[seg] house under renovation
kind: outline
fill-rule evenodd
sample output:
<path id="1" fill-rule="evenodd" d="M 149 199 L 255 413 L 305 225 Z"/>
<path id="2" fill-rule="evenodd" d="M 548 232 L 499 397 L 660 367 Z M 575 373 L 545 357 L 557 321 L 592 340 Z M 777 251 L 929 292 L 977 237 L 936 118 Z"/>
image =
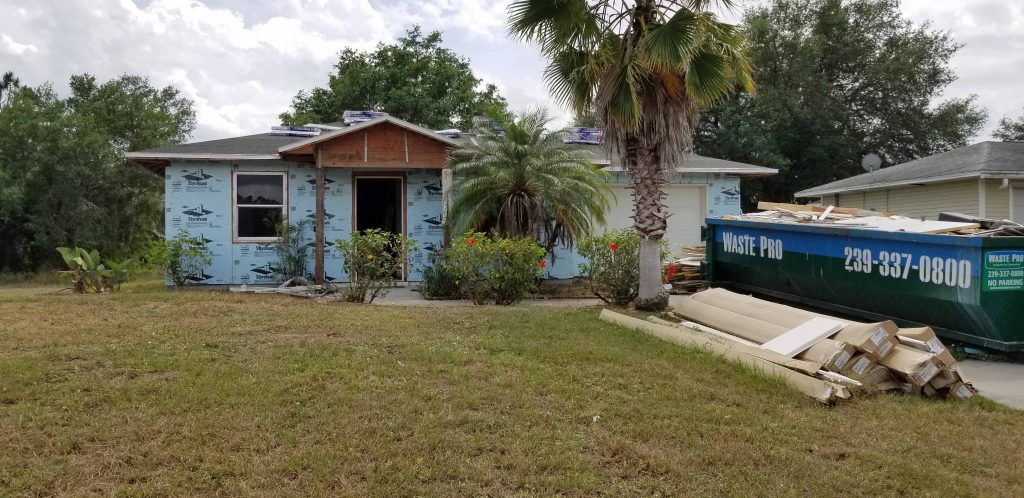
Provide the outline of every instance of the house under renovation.
<path id="1" fill-rule="evenodd" d="M 381 113 L 346 112 L 344 122 L 295 128 L 276 127 L 269 133 L 192 143 L 129 153 L 127 158 L 165 176 L 165 233 L 169 238 L 183 230 L 206 241 L 213 264 L 191 278 L 193 284 L 269 284 L 278 280 L 275 221 L 311 220 L 309 265 L 317 280 L 346 281 L 340 254 L 333 249 L 334 240 L 348 238 L 352 230 L 379 229 L 404 234 L 418 243 L 420 251 L 412 256 L 403 278 L 407 281 L 421 281 L 427 253 L 445 243 L 444 225 L 453 176 L 447 164 L 447 151 L 476 137 L 451 131 L 436 132 Z M 774 169 L 695 156 L 669 174 L 667 205 L 672 213 L 667 240 L 678 245 L 698 243 L 704 217 L 740 214 L 740 178 L 776 174 Z M 617 160 L 597 140 L 583 139 L 574 141 L 591 154 L 595 163 L 612 173 L 611 188 L 615 194 L 605 229 L 630 228 L 632 207 L 626 176 Z M 559 247 L 546 271 L 551 279 L 576 277 L 582 259 L 573 251 Z"/>

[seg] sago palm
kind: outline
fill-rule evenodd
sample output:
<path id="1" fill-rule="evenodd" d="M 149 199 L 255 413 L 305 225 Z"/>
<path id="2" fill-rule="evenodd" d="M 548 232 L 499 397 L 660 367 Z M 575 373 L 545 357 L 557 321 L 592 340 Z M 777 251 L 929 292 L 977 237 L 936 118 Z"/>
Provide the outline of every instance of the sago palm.
<path id="1" fill-rule="evenodd" d="M 740 88 L 751 92 L 754 88 L 743 35 L 735 26 L 721 22 L 708 9 L 710 0 L 517 0 L 509 6 L 511 34 L 537 44 L 550 61 L 544 75 L 555 98 L 571 106 L 579 115 L 594 108 L 604 124 L 609 144 L 617 149 L 630 176 L 634 206 L 634 226 L 642 238 L 640 257 L 640 292 L 635 304 L 640 309 L 664 309 L 668 296 L 662 288 L 658 244 L 667 229 L 664 184 L 668 167 L 680 164 L 692 147 L 692 139 L 700 109 Z"/>
<path id="2" fill-rule="evenodd" d="M 451 153 L 449 159 L 454 168 L 456 197 L 452 206 L 452 227 L 456 234 L 469 229 L 492 230 L 503 236 L 533 236 L 550 252 L 558 243 L 570 246 L 589 233 L 597 223 L 604 223 L 604 213 L 608 207 L 607 175 L 592 163 L 587 153 L 562 143 L 563 132 L 550 132 L 546 128 L 550 121 L 545 111 L 539 110 L 521 114 L 503 125 L 500 132 L 489 128 L 478 129 L 479 135 Z"/>

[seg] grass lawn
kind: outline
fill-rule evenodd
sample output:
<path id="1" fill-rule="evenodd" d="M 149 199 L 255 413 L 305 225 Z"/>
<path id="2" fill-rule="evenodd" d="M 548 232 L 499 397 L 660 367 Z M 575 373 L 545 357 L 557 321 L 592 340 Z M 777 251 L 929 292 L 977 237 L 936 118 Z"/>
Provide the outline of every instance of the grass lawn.
<path id="1" fill-rule="evenodd" d="M 31 287 L 0 289 L 0 496 L 65 494 L 138 495 L 596 495 L 1024 495 L 1024 415 L 980 398 L 966 402 L 939 402 L 894 395 L 861 398 L 832 408 L 821 406 L 779 383 L 710 356 L 598 321 L 596 310 L 478 307 L 426 309 L 315 303 L 288 297 L 166 291 L 157 283 L 143 282 L 114 295 L 74 296 Z"/>

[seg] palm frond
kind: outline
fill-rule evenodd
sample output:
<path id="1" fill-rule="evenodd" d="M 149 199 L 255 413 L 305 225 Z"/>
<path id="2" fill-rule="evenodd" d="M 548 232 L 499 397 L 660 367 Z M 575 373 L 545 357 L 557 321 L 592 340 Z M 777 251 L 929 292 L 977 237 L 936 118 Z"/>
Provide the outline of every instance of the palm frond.
<path id="1" fill-rule="evenodd" d="M 686 84 L 688 92 L 699 105 L 708 105 L 724 97 L 733 90 L 732 71 L 730 67 L 728 58 L 720 53 L 706 49 L 698 52 L 690 62 L 687 73 Z"/>
<path id="2" fill-rule="evenodd" d="M 551 120 L 543 109 L 522 113 L 504 126 L 504 134 L 484 134 L 452 152 L 449 163 L 455 168 L 456 184 L 451 220 L 453 229 L 460 232 L 469 229 L 491 229 L 505 236 L 534 235 L 550 248 L 555 241 L 571 246 L 579 236 L 589 233 L 596 221 L 601 222 L 608 206 L 606 182 L 608 175 L 590 162 L 588 153 L 566 145 L 561 139 L 563 131 L 549 132 L 546 128 Z"/>
<path id="3" fill-rule="evenodd" d="M 680 9 L 663 24 L 652 27 L 641 41 L 640 46 L 644 63 L 652 67 L 665 69 L 678 68 L 686 65 L 700 44 L 701 38 L 698 29 L 698 17 L 696 13 L 688 9 Z"/>

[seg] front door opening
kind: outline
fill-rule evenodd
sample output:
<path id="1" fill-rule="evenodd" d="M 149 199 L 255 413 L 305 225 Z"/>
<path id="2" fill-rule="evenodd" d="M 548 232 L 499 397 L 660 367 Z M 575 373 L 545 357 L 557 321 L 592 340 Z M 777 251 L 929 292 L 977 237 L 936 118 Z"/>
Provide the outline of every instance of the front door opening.
<path id="1" fill-rule="evenodd" d="M 354 176 L 355 205 L 354 216 L 356 230 L 361 231 L 372 229 L 378 229 L 395 234 L 404 234 L 405 230 L 404 210 L 403 181 L 403 177 L 394 177 Z M 395 273 L 396 280 L 405 280 L 404 270 Z"/>
<path id="2" fill-rule="evenodd" d="M 404 233 L 404 225 L 402 205 L 402 177 L 355 177 L 355 230 L 379 229 L 396 234 Z"/>

